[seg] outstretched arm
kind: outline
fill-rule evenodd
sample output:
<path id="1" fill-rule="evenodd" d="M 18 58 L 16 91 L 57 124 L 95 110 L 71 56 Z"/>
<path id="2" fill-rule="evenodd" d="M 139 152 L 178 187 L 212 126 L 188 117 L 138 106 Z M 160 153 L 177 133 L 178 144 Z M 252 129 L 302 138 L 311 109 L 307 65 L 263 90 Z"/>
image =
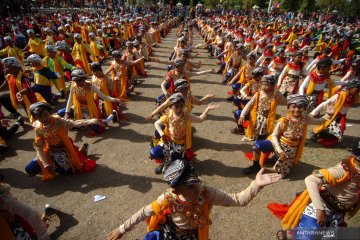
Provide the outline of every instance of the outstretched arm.
<path id="1" fill-rule="evenodd" d="M 233 84 L 238 80 L 239 80 L 240 76 L 244 70 L 243 66 L 238 73 L 234 76 L 228 84 L 229 86 Z"/>
<path id="2" fill-rule="evenodd" d="M 350 71 L 349 70 L 343 78 L 342 77 L 340 81 L 341 81 L 345 82 L 349 80 L 351 75 L 352 75 L 352 72 Z"/>
<path id="3" fill-rule="evenodd" d="M 284 69 L 282 71 L 278 79 L 277 86 L 278 87 L 280 87 L 283 79 L 285 77 L 289 70 L 288 66 L 286 65 Z"/>
<path id="4" fill-rule="evenodd" d="M 190 113 L 189 116 L 191 122 L 194 123 L 200 123 L 206 120 L 207 116 L 208 116 L 208 112 L 219 107 L 219 105 L 215 105 L 214 103 L 210 103 L 208 106 L 200 116 L 196 116 L 196 115 Z"/>
<path id="5" fill-rule="evenodd" d="M 145 58 L 143 57 L 142 57 L 138 59 L 133 61 L 124 61 L 124 64 L 127 66 L 132 66 L 140 62 Z"/>
<path id="6" fill-rule="evenodd" d="M 167 77 L 166 77 L 161 84 L 161 89 L 164 95 L 167 96 L 168 96 L 168 93 L 166 87 L 167 82 L 169 81 Z"/>
<path id="7" fill-rule="evenodd" d="M 238 193 L 232 193 L 232 194 L 210 187 L 206 187 L 209 193 L 210 202 L 210 206 L 216 205 L 220 206 L 231 207 L 242 207 L 247 205 L 260 191 L 262 187 L 278 182 L 281 178 L 281 175 L 276 173 L 264 174 L 265 169 L 263 167 L 256 176 L 256 178 L 245 190 Z"/>
<path id="8" fill-rule="evenodd" d="M 121 225 L 113 230 L 112 231 L 107 237 L 108 240 L 116 240 L 121 238 L 125 233 L 130 231 L 130 230 L 138 224 L 143 221 L 148 217 L 153 216 L 154 212 L 152 208 L 152 204 L 150 204 L 142 208 L 137 212 L 130 218 L 124 222 L 125 223 Z"/>
<path id="9" fill-rule="evenodd" d="M 208 100 L 209 99 L 214 97 L 214 95 L 212 94 L 207 94 L 207 95 L 200 99 L 197 98 L 193 96 L 190 96 L 191 103 L 195 105 L 201 105 L 207 102 Z"/>
<path id="10" fill-rule="evenodd" d="M 94 119 L 88 119 L 78 120 L 74 120 L 62 118 L 60 119 L 61 123 L 65 129 L 69 129 L 69 130 L 75 127 L 80 127 L 87 126 L 95 124 L 103 125 L 102 120 Z"/>
<path id="11" fill-rule="evenodd" d="M 105 75 L 109 75 L 107 74 L 111 73 L 111 70 L 112 72 L 114 68 L 114 64 L 111 64 L 107 70 L 106 69 Z"/>
<path id="12" fill-rule="evenodd" d="M 168 99 L 159 106 L 150 114 L 147 117 L 146 115 L 146 120 L 150 120 L 156 115 L 162 112 L 167 108 L 170 106 L 170 100 Z"/>
<path id="13" fill-rule="evenodd" d="M 228 49 L 224 51 L 217 56 L 216 57 L 218 58 L 224 56 L 228 51 L 229 53 L 229 49 Z"/>
<path id="14" fill-rule="evenodd" d="M 305 89 L 307 88 L 310 81 L 310 76 L 308 75 L 303 82 L 300 87 L 298 91 L 298 92 L 300 95 L 304 95 L 306 94 Z"/>
<path id="15" fill-rule="evenodd" d="M 211 70 L 207 70 L 198 72 L 192 72 L 190 76 L 190 77 L 194 76 L 198 76 L 203 75 L 207 73 L 212 73 L 215 71 L 213 69 L 209 69 Z"/>
<path id="16" fill-rule="evenodd" d="M 49 240 L 50 238 L 45 223 L 42 221 L 40 216 L 38 212 L 21 202 L 16 199 L 10 194 L 8 192 L 8 194 L 2 197 L 1 198 L 1 202 L 0 211 L 2 211 L 9 212 L 11 216 L 16 215 L 26 220 L 34 231 L 38 240 Z"/>
<path id="17" fill-rule="evenodd" d="M 101 99 L 105 101 L 116 102 L 120 104 L 121 104 L 121 101 L 115 98 L 108 96 L 101 92 L 98 88 L 93 85 L 92 84 L 91 89 L 92 91 L 98 95 Z"/>

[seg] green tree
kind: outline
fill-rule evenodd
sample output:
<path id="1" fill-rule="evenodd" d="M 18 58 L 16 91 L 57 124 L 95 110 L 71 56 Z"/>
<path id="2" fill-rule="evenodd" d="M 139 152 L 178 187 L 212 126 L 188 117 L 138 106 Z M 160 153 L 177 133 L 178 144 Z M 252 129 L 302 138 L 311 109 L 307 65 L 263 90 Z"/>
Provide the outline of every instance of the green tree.
<path id="1" fill-rule="evenodd" d="M 210 8 L 214 8 L 218 5 L 220 1 L 218 0 L 204 0 L 204 4 L 205 6 Z"/>
<path id="2" fill-rule="evenodd" d="M 243 9 L 244 9 L 248 10 L 252 8 L 253 5 L 255 5 L 254 0 L 242 0 L 243 5 L 242 3 Z"/>
<path id="3" fill-rule="evenodd" d="M 229 0 L 228 2 L 228 6 L 226 6 L 230 9 L 235 9 L 235 7 L 242 6 L 243 1 L 241 0 Z"/>
<path id="4" fill-rule="evenodd" d="M 341 4 L 346 1 L 340 0 L 316 0 L 316 4 L 320 10 L 322 10 L 324 12 L 333 11 L 331 10 L 336 10 L 340 11 L 337 9 L 341 8 Z"/>
<path id="5" fill-rule="evenodd" d="M 360 0 L 347 0 L 346 3 L 347 4 L 344 4 L 345 9 L 343 11 L 346 16 L 359 16 L 360 14 Z"/>
<path id="6" fill-rule="evenodd" d="M 302 2 L 299 9 L 299 12 L 303 13 L 307 13 L 312 12 L 315 10 L 316 10 L 316 4 L 314 0 L 302 0 Z"/>
<path id="7" fill-rule="evenodd" d="M 297 12 L 299 10 L 300 6 L 300 4 L 301 4 L 299 0 L 281 0 L 280 3 L 280 9 L 284 11 L 288 11 Z"/>

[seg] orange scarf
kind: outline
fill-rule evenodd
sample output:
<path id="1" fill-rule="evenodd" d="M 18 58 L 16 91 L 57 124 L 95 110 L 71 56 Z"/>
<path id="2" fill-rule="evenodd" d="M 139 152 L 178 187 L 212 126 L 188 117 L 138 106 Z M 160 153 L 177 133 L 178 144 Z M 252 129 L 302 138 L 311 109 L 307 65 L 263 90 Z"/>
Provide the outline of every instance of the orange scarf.
<path id="1" fill-rule="evenodd" d="M 80 44 L 76 42 L 74 45 L 72 53 L 72 55 L 76 63 L 76 60 L 80 60 L 81 61 L 83 66 L 79 66 L 82 67 L 83 67 L 85 72 L 90 75 L 91 71 L 88 61 L 86 52 L 87 52 L 85 47 L 82 43 Z M 82 59 L 77 59 L 76 57 L 76 52 L 78 47 L 80 52 L 80 58 Z M 78 65 L 77 67 L 79 67 Z"/>
<path id="2" fill-rule="evenodd" d="M 116 63 L 113 64 L 112 75 L 112 80 L 115 81 L 120 81 L 120 86 L 117 87 L 119 88 L 114 88 L 113 91 L 113 93 L 115 97 L 124 101 L 128 100 L 127 99 L 127 67 L 123 65 L 119 66 L 121 67 L 121 78 L 119 79 L 115 79 L 116 73 L 115 64 L 118 64 Z"/>
<path id="3" fill-rule="evenodd" d="M 339 97 L 336 103 L 335 104 L 334 109 L 335 109 L 334 113 L 331 118 L 322 124 L 314 127 L 313 130 L 314 133 L 316 134 L 326 129 L 336 117 L 344 104 L 346 99 L 346 93 L 347 92 L 343 91 L 339 93 Z"/>
<path id="4" fill-rule="evenodd" d="M 105 57 L 108 58 L 109 56 L 107 51 L 107 47 L 104 37 L 101 37 L 101 42 L 102 44 Z"/>
<path id="5" fill-rule="evenodd" d="M 99 49 L 96 42 L 94 41 L 96 40 L 91 40 L 90 43 L 90 48 L 92 52 L 92 54 L 91 58 L 93 62 L 100 62 L 100 58 L 102 55 L 102 54 Z"/>
<path id="6" fill-rule="evenodd" d="M 99 112 L 94 100 L 93 95 L 91 91 L 91 86 L 90 82 L 88 86 L 84 86 L 88 88 L 88 90 L 86 94 L 86 98 L 87 106 L 90 118 L 92 119 L 97 118 L 99 118 Z M 77 97 L 75 91 L 73 94 L 74 115 L 74 119 L 78 120 L 83 119 L 84 119 L 82 112 L 80 103 Z M 75 82 L 73 86 L 76 87 Z"/>
<path id="7" fill-rule="evenodd" d="M 318 76 L 317 71 L 315 70 L 309 74 L 310 78 L 310 81 L 306 91 L 306 95 L 308 96 L 312 95 L 313 92 L 315 88 L 316 84 L 320 84 L 326 82 L 327 82 L 329 90 L 328 93 L 328 98 L 330 98 L 333 91 L 334 84 L 329 75 L 323 76 Z"/>
<path id="8" fill-rule="evenodd" d="M 0 239 L 7 240 L 15 240 L 14 234 L 13 234 L 5 217 L 0 214 L 0 235 L 2 238 Z"/>
<path id="9" fill-rule="evenodd" d="M 246 78 L 245 73 L 247 69 L 247 65 L 243 66 L 240 70 L 241 72 L 239 80 L 239 83 L 242 84 L 242 85 L 247 83 L 248 82 Z"/>
<path id="10" fill-rule="evenodd" d="M 160 230 L 161 225 L 165 224 L 166 222 L 166 212 L 170 213 L 171 209 L 169 207 L 169 203 L 166 199 L 161 203 L 163 204 L 159 205 L 157 200 L 153 201 L 152 204 L 152 211 L 153 209 L 155 215 L 151 216 L 149 224 L 147 230 L 149 232 L 156 230 Z M 209 225 L 207 225 L 202 228 L 198 228 L 198 240 L 208 240 L 209 238 Z M 209 205 L 209 201 L 205 200 L 204 204 L 203 213 L 205 218 L 209 219 L 210 214 Z"/>
<path id="11" fill-rule="evenodd" d="M 110 96 L 110 94 L 107 83 L 107 79 L 105 78 L 101 79 L 97 79 L 97 81 L 100 81 L 100 91 L 106 95 L 106 96 Z M 112 113 L 113 109 L 113 107 L 112 102 L 106 101 L 104 101 L 104 105 L 107 116 L 108 116 Z M 98 98 L 98 97 L 95 93 L 95 97 Z"/>

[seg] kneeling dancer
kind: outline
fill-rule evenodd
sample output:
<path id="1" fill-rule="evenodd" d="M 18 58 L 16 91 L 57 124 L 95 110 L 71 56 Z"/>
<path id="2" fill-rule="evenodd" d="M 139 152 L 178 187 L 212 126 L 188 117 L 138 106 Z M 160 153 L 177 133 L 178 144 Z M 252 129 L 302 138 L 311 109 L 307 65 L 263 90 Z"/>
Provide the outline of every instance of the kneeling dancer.
<path id="1" fill-rule="evenodd" d="M 275 173 L 267 174 L 263 174 L 264 170 L 260 171 L 257 175 L 255 180 L 243 191 L 235 194 L 230 194 L 206 185 L 202 184 L 200 180 L 189 163 L 183 160 L 175 160 L 165 169 L 164 178 L 170 187 L 170 189 L 161 195 L 154 201 L 136 213 L 123 224 L 113 230 L 108 236 L 108 240 L 113 240 L 121 238 L 125 233 L 130 231 L 134 226 L 150 217 L 147 233 L 144 240 L 157 239 L 171 239 L 180 240 L 184 239 L 195 240 L 209 240 L 210 213 L 213 206 L 238 207 L 246 206 L 257 194 L 263 187 L 279 181 L 281 175 Z"/>

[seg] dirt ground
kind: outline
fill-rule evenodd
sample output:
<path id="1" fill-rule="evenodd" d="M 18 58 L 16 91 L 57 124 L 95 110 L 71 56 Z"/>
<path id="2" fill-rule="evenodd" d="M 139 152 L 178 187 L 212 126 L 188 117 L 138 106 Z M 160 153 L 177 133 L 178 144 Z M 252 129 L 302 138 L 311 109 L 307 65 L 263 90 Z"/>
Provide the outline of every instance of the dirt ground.
<path id="1" fill-rule="evenodd" d="M 29 178 L 24 172 L 24 167 L 35 155 L 32 144 L 34 135 L 31 126 L 27 125 L 16 134 L 8 143 L 11 147 L 7 156 L 0 163 L 0 172 L 12 187 L 12 195 L 41 212 L 46 203 L 53 204 L 64 212 L 60 221 L 56 216 L 52 219 L 49 229 L 53 239 L 104 239 L 113 228 L 118 226 L 142 207 L 150 203 L 167 188 L 161 177 L 154 174 L 155 164 L 148 159 L 151 137 L 154 131 L 153 122 L 146 122 L 144 116 L 153 110 L 155 97 L 161 94 L 160 84 L 165 73 L 165 66 L 155 63 L 147 63 L 149 76 L 138 87 L 125 112 L 129 119 L 127 123 L 113 124 L 101 136 L 88 138 L 88 130 L 70 132 L 78 146 L 85 142 L 90 144 L 89 153 L 97 162 L 98 166 L 95 172 L 88 174 L 64 177 L 61 176 L 50 182 L 44 182 L 38 177 Z M 267 210 L 266 205 L 271 202 L 287 203 L 291 201 L 297 192 L 304 190 L 305 186 L 303 179 L 315 169 L 333 166 L 346 156 L 346 147 L 359 141 L 360 125 L 360 109 L 352 109 L 348 115 L 348 125 L 343 144 L 330 149 L 325 149 L 315 142 L 307 142 L 301 163 L 293 167 L 290 177 L 262 190 L 246 207 L 240 208 L 215 207 L 212 212 L 211 239 L 275 239 L 275 234 L 280 228 L 280 221 Z M 203 96 L 208 93 L 216 94 L 214 101 L 221 104 L 220 108 L 211 112 L 207 121 L 201 124 L 196 124 L 193 142 L 197 155 L 195 166 L 204 182 L 228 192 L 238 192 L 246 188 L 255 177 L 242 176 L 241 169 L 252 164 L 244 156 L 244 152 L 251 150 L 251 144 L 241 142 L 241 136 L 233 135 L 229 131 L 234 125 L 232 114 L 232 105 L 225 100 L 230 89 L 221 84 L 221 75 L 209 74 L 192 78 L 192 91 L 195 96 Z M 176 42 L 174 29 L 160 46 L 155 49 L 155 56 L 163 60 L 167 59 Z M 199 50 L 200 54 L 198 58 L 203 64 L 202 70 L 217 68 L 214 59 L 210 59 L 205 50 Z M 141 223 L 131 232 L 125 235 L 123 239 L 142 239 L 146 230 L 146 223 Z M 359 214 L 348 223 L 352 226 L 360 226 Z M 200 114 L 207 106 L 197 106 L 194 110 L 194 114 Z M 98 194 L 106 197 L 106 199 L 95 203 L 93 197 Z M 200 43 L 201 39 L 196 39 L 194 45 Z M 281 107 L 280 115 L 285 108 Z"/>

